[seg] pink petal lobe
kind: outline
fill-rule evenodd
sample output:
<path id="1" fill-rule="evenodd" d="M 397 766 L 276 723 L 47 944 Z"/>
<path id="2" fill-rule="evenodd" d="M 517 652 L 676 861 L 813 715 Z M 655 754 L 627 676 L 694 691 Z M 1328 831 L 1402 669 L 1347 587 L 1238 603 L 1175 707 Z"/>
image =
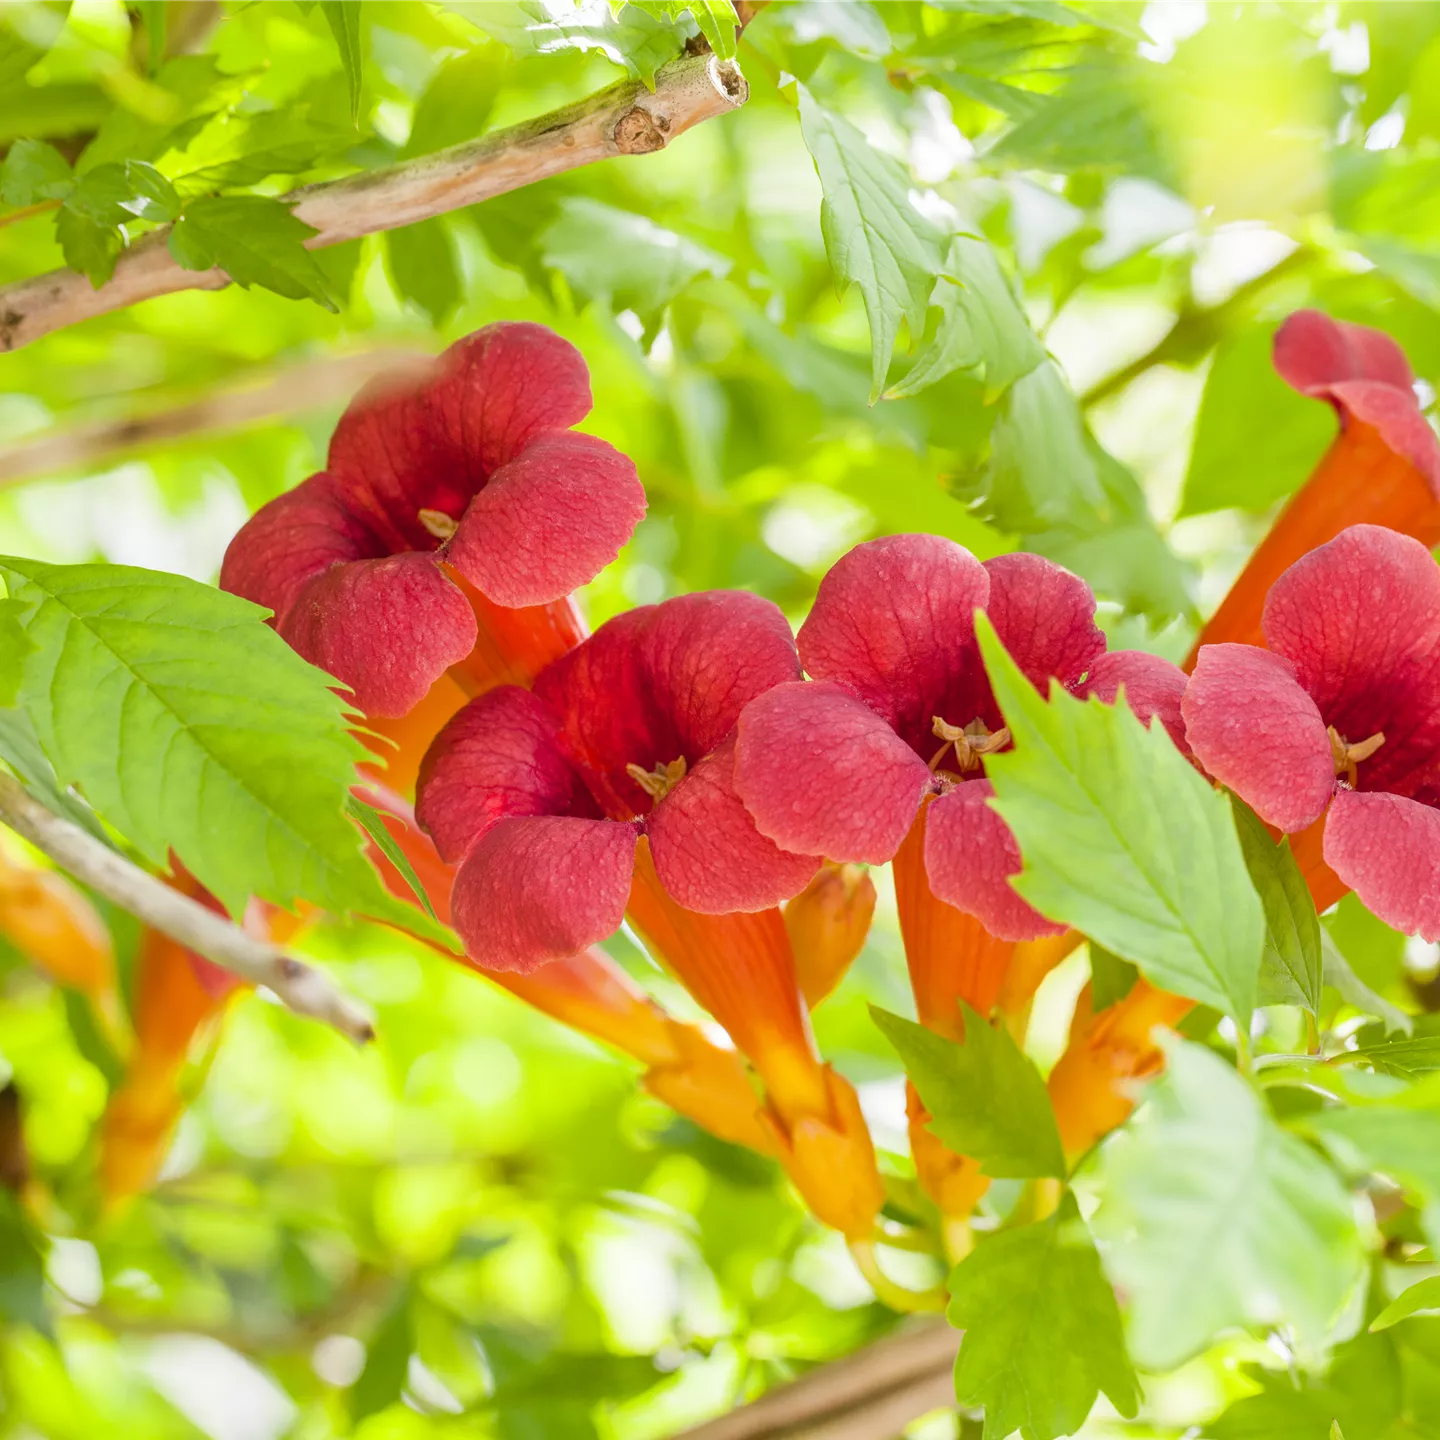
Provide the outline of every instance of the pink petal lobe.
<path id="1" fill-rule="evenodd" d="M 540 436 L 493 474 L 483 490 L 471 501 L 445 551 L 445 559 L 495 603 L 511 607 L 548 603 L 589 582 L 616 557 L 646 511 L 645 494 L 632 461 L 608 444 L 592 436 L 564 432 Z"/>
<path id="2" fill-rule="evenodd" d="M 1222 644 L 1202 647 L 1181 704 L 1188 742 L 1197 760 L 1211 776 L 1237 793 L 1266 821 L 1288 833 L 1299 832 L 1320 816 L 1334 789 L 1334 765 L 1324 721 L 1285 658 L 1248 645 Z"/>
<path id="3" fill-rule="evenodd" d="M 663 886 L 680 905 L 702 914 L 763 911 L 801 892 L 819 869 L 819 856 L 798 855 L 781 849 L 759 832 L 733 786 L 734 740 L 731 736 L 696 766 L 653 810 L 645 824 L 656 872 Z"/>
<path id="4" fill-rule="evenodd" d="M 331 476 L 321 472 L 261 507 L 241 528 L 227 548 L 221 567 L 220 588 L 273 610 L 278 626 L 302 586 L 315 575 L 339 563 L 382 556 L 387 552 L 375 535 L 344 503 Z"/>
<path id="5" fill-rule="evenodd" d="M 898 849 L 933 778 L 928 768 L 877 714 L 836 684 L 820 681 L 781 685 L 751 702 L 740 716 L 735 751 L 735 787 L 762 834 L 787 851 L 841 861 L 883 863 Z"/>
<path id="6" fill-rule="evenodd" d="M 530 692 L 509 685 L 496 688 L 466 705 L 438 732 L 421 765 L 417 787 L 416 819 L 421 828 L 433 838 L 444 861 L 457 862 L 486 828 L 503 817 L 548 815 L 594 815 L 594 808 L 579 778 L 556 745 L 557 716 Z"/>
<path id="7" fill-rule="evenodd" d="M 945 697 L 958 689 L 968 689 L 976 660 L 972 647 L 974 610 L 984 607 L 990 595 L 990 579 L 984 567 L 965 548 L 935 535 L 890 536 L 860 544 L 838 560 L 821 582 L 814 605 L 798 636 L 801 661 L 812 679 L 839 682 L 893 726 L 917 751 L 928 742 L 932 718 Z M 963 726 L 976 716 L 946 715 L 947 719 Z"/>
<path id="8" fill-rule="evenodd" d="M 621 923 L 629 893 L 638 833 L 631 825 L 602 820 L 550 816 L 501 819 L 483 833 L 459 868 L 452 891 L 453 921 L 471 959 L 487 968 L 528 973 L 548 961 L 566 958 L 612 935 Z"/>
<path id="9" fill-rule="evenodd" d="M 972 779 L 932 802 L 926 814 L 924 859 L 931 886 L 937 898 L 978 919 L 997 940 L 1025 941 L 1062 933 L 1066 927 L 1052 923 L 1021 898 L 1008 881 L 1023 868 L 1020 849 L 1009 826 L 987 802 L 994 793 L 989 781 Z"/>
<path id="10" fill-rule="evenodd" d="M 352 506 L 371 520 L 392 550 L 433 548 L 434 538 L 417 516 L 420 509 L 436 510 L 458 521 L 470 501 L 494 472 L 512 460 L 539 434 L 566 429 L 583 419 L 592 406 L 585 360 L 571 344 L 541 325 L 506 321 L 483 328 L 449 347 L 422 383 L 374 382 L 350 405 L 330 441 L 329 468 Z"/>
<path id="11" fill-rule="evenodd" d="M 1397 795 L 1343 791 L 1337 792 L 1326 821 L 1323 843 L 1324 860 L 1376 915 L 1397 930 L 1432 942 L 1440 939 L 1440 810 Z"/>
<path id="12" fill-rule="evenodd" d="M 1094 622 L 1095 598 L 1088 585 L 1076 575 L 1039 556 L 1022 552 L 994 557 L 983 565 L 991 580 L 986 612 L 1011 657 L 1041 693 L 1047 695 L 1051 677 L 1067 688 L 1078 682 L 1105 648 L 1105 636 Z"/>
<path id="13" fill-rule="evenodd" d="M 468 602 L 428 555 L 408 553 L 335 565 L 312 577 L 298 592 L 277 628 L 284 639 L 302 656 L 349 686 L 361 711 L 379 717 L 403 716 L 418 703 L 447 668 L 468 656 L 476 641 L 476 620 Z"/>
<path id="14" fill-rule="evenodd" d="M 1115 703 L 1122 686 L 1129 709 L 1146 725 L 1156 716 L 1182 754 L 1191 754 L 1180 709 L 1188 678 L 1176 665 L 1150 653 L 1139 651 L 1118 651 L 1099 656 L 1092 665 L 1086 678 L 1075 692 L 1082 697 L 1095 697 L 1108 704 Z"/>

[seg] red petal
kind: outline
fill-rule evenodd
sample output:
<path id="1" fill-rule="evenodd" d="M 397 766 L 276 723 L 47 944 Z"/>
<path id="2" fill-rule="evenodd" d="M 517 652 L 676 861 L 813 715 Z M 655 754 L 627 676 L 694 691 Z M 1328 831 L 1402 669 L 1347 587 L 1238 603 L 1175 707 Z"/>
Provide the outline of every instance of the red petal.
<path id="1" fill-rule="evenodd" d="M 1361 789 L 1405 789 L 1440 758 L 1440 568 L 1420 542 L 1382 527 L 1356 525 L 1294 564 L 1271 589 L 1262 620 L 1269 647 L 1289 660 L 1326 721 L 1352 744 L 1382 732 L 1386 741 L 1360 771 Z"/>
<path id="2" fill-rule="evenodd" d="M 686 909 L 707 914 L 761 911 L 797 894 L 807 886 L 819 867 L 819 856 L 798 855 L 780 849 L 759 833 L 733 786 L 734 740 L 732 735 L 697 765 L 649 815 L 646 826 L 656 872 L 668 893 Z"/>
<path id="3" fill-rule="evenodd" d="M 904 838 L 932 776 L 928 768 L 878 715 L 834 683 L 820 681 L 791 683 L 767 692 L 747 706 L 741 717 L 736 742 L 735 786 L 761 833 L 788 851 L 808 856 L 821 855 L 834 860 L 879 863 L 889 860 Z"/>
<path id="4" fill-rule="evenodd" d="M 467 656 L 476 639 L 476 618 L 459 590 L 442 574 L 431 556 L 411 553 L 336 565 L 314 576 L 298 593 L 277 629 L 297 652 L 353 690 L 356 704 L 368 714 L 384 717 L 402 716 L 419 703 L 446 668 Z"/>
<path id="5" fill-rule="evenodd" d="M 1228 644 L 1203 647 L 1181 703 L 1187 738 L 1196 758 L 1210 775 L 1239 794 L 1264 820 L 1286 832 L 1300 831 L 1320 816 L 1334 789 L 1334 766 L 1324 721 L 1285 658 L 1250 646 Z"/>
<path id="6" fill-rule="evenodd" d="M 746 703 L 772 686 L 799 678 L 799 665 L 788 624 L 775 604 L 746 592 L 718 591 L 683 596 L 622 614 L 604 625 L 590 639 L 549 667 L 537 680 L 535 691 L 561 715 L 563 744 L 608 814 L 620 819 L 648 812 L 651 798 L 625 773 L 628 763 L 649 770 L 682 757 L 695 765 L 729 733 Z"/>
<path id="7" fill-rule="evenodd" d="M 457 872 L 452 897 L 454 924 L 472 960 L 487 968 L 526 973 L 551 960 L 566 958 L 614 933 L 622 921 L 631 882 L 637 833 L 633 826 L 610 821 L 550 816 L 501 819 L 482 834 Z"/>
<path id="8" fill-rule="evenodd" d="M 1188 678 L 1177 666 L 1153 654 L 1139 651 L 1119 651 L 1098 656 L 1077 693 L 1083 697 L 1093 696 L 1108 704 L 1114 704 L 1123 685 L 1128 708 L 1145 724 L 1157 716 L 1182 754 L 1191 754 L 1180 709 Z"/>
<path id="9" fill-rule="evenodd" d="M 1394 795 L 1341 791 L 1336 795 L 1326 822 L 1323 849 L 1324 859 L 1375 915 L 1397 930 L 1434 942 L 1440 939 L 1440 812 L 1419 802 Z"/>
<path id="10" fill-rule="evenodd" d="M 445 559 L 490 599 L 504 606 L 516 607 L 551 602 L 586 583 L 615 558 L 646 511 L 645 493 L 631 461 L 605 442 L 589 435 L 563 433 L 538 437 L 510 462 L 498 469 L 471 502 L 445 552 Z"/>
<path id="11" fill-rule="evenodd" d="M 1066 688 L 1076 684 L 1105 649 L 1105 634 L 1094 624 L 1095 598 L 1088 585 L 1077 576 L 1041 556 L 1022 552 L 994 557 L 983 565 L 991 580 L 986 612 L 1011 657 L 1042 694 L 1048 694 L 1050 678 L 1058 679 Z"/>
<path id="12" fill-rule="evenodd" d="M 252 516 L 229 543 L 221 568 L 220 588 L 273 610 L 277 624 L 282 621 L 301 587 L 313 576 L 339 563 L 382 556 L 387 550 L 369 528 L 344 504 L 330 475 L 316 474 L 265 505 Z"/>
<path id="13" fill-rule="evenodd" d="M 1440 445 L 1422 416 L 1413 389 L 1413 375 L 1402 350 L 1387 334 L 1370 328 L 1336 321 L 1316 311 L 1300 311 L 1290 317 L 1276 333 L 1274 355 L 1276 369 L 1285 381 L 1302 394 L 1329 400 L 1345 423 L 1352 419 L 1375 427 L 1392 450 L 1406 458 L 1440 493 Z"/>
<path id="14" fill-rule="evenodd" d="M 487 827 L 505 816 L 594 815 L 593 803 L 557 745 L 557 716 L 530 692 L 509 686 L 494 689 L 461 709 L 436 736 L 421 765 L 417 790 L 416 818 L 421 828 L 433 838 L 443 858 L 452 863 L 459 860 Z"/>
<path id="15" fill-rule="evenodd" d="M 989 781 L 972 779 L 931 803 L 926 818 L 924 853 L 926 869 L 934 894 L 941 900 L 978 919 L 991 934 L 1001 940 L 1022 941 L 1062 933 L 1065 927 L 1052 923 L 1021 898 L 1008 881 L 1023 868 L 1020 849 L 1009 826 L 987 802 L 994 792 Z"/>
<path id="16" fill-rule="evenodd" d="M 962 546 L 933 535 L 899 535 L 862 543 L 843 556 L 823 578 L 809 616 L 799 632 L 799 651 L 805 669 L 814 679 L 839 682 L 893 726 L 919 753 L 930 741 L 932 715 L 941 714 L 954 724 L 965 725 L 978 715 L 974 702 L 977 657 L 972 645 L 974 610 L 986 606 L 991 581 L 984 567 Z M 978 684 L 989 693 L 981 671 Z"/>
<path id="17" fill-rule="evenodd" d="M 435 540 L 418 519 L 419 509 L 434 509 L 458 520 L 486 480 L 540 434 L 572 427 L 589 413 L 591 400 L 586 363 L 575 348 L 545 327 L 528 323 L 504 323 L 487 326 L 449 347 L 423 385 L 375 382 L 354 401 L 340 421 L 330 444 L 329 468 L 349 502 L 371 520 L 391 550 L 434 548 Z"/>

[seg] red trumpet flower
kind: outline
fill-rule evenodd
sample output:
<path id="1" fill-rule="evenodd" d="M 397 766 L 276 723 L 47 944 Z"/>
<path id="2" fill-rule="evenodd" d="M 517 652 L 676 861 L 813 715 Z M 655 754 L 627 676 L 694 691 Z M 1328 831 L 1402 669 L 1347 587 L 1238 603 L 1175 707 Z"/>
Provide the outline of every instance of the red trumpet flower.
<path id="1" fill-rule="evenodd" d="M 1188 736 L 1196 757 L 1217 780 L 1233 789 L 1269 823 L 1288 833 L 1304 830 L 1325 815 L 1322 856 L 1342 888 L 1352 888 L 1373 912 L 1398 930 L 1440 940 L 1440 570 L 1423 544 L 1385 528 L 1355 525 L 1289 568 L 1269 591 L 1261 623 L 1268 650 L 1230 643 L 1202 648 L 1182 703 Z"/>
<path id="2" fill-rule="evenodd" d="M 618 928 L 629 897 L 638 839 L 646 833 L 661 886 L 689 910 L 714 914 L 765 909 L 806 886 L 819 861 L 781 851 L 757 832 L 731 786 L 733 726 L 742 706 L 766 689 L 798 677 L 799 664 L 788 625 L 775 605 L 743 592 L 711 592 L 678 598 L 618 616 L 539 676 L 533 693 L 503 686 L 468 704 L 438 735 L 421 768 L 417 817 L 449 863 L 461 862 L 452 894 L 456 926 L 478 964 L 524 972 L 602 940 Z"/>
<path id="3" fill-rule="evenodd" d="M 490 610 L 548 606 L 589 580 L 616 555 L 645 511 L 644 493 L 631 461 L 603 441 L 571 430 L 592 408 L 584 359 L 566 342 L 538 324 L 508 323 L 488 326 L 451 346 L 422 385 L 371 387 L 348 408 L 331 441 L 327 469 L 265 506 L 236 534 L 220 572 L 222 587 L 272 609 L 276 628 L 298 652 L 346 684 L 367 716 L 403 716 L 448 668 L 466 659 L 478 645 L 477 609 L 502 666 L 515 662 L 513 643 Z"/>
<path id="4" fill-rule="evenodd" d="M 937 796 L 926 815 L 923 862 L 936 897 L 979 920 L 997 940 L 1028 940 L 1061 932 L 1019 897 L 1008 881 L 1022 866 L 1013 834 L 988 803 L 992 788 L 983 777 L 984 756 L 1010 743 L 974 638 L 973 612 L 985 608 L 1007 648 L 1038 689 L 1054 678 L 1075 693 L 1113 700 L 1121 686 L 1141 719 L 1157 715 L 1181 744 L 1178 704 L 1185 677 L 1169 663 L 1139 651 L 1105 654 L 1105 638 L 1094 622 L 1095 599 L 1082 580 L 1038 556 L 1014 553 L 981 564 L 960 545 L 930 535 L 902 535 L 858 545 L 830 569 L 799 635 L 799 654 L 812 680 L 770 688 L 741 711 L 735 748 L 734 785 L 761 834 L 788 851 L 877 864 L 895 856 L 927 794 Z"/>

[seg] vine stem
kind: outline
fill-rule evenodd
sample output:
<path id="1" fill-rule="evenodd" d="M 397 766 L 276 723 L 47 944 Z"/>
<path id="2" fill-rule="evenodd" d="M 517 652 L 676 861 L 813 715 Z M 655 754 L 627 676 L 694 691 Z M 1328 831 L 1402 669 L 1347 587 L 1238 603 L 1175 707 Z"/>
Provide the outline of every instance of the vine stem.
<path id="1" fill-rule="evenodd" d="M 368 234 L 407 226 L 606 158 L 655 152 L 695 124 L 740 107 L 748 98 L 749 88 L 737 65 L 708 54 L 682 56 L 656 73 L 653 93 L 637 82 L 624 81 L 578 102 L 492 134 L 398 164 L 302 188 L 281 197 L 316 233 L 306 241 L 307 248 L 325 248 Z M 189 289 L 222 289 L 231 281 L 220 268 L 201 271 L 183 269 L 168 250 L 169 225 L 145 235 L 118 258 L 112 278 L 96 289 L 85 275 L 65 268 L 0 287 L 0 352 L 17 349 L 58 329 L 162 295 Z"/>
<path id="2" fill-rule="evenodd" d="M 374 1038 L 373 1023 L 357 1002 L 339 990 L 324 973 L 251 935 L 127 860 L 79 827 L 42 806 L 14 778 L 0 770 L 0 820 L 77 878 L 150 926 L 253 985 L 266 987 L 293 1012 L 327 1023 L 354 1041 L 364 1042 Z"/>

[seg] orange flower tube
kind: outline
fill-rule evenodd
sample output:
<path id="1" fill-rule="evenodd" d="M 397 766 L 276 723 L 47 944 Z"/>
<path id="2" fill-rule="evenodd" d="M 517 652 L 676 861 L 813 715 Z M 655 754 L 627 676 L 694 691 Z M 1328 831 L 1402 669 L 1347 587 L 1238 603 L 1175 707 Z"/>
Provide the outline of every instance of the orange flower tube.
<path id="1" fill-rule="evenodd" d="M 808 1007 L 814 1008 L 835 989 L 864 946 L 876 903 L 876 890 L 867 870 L 858 865 L 824 864 L 804 891 L 787 902 L 782 912 L 793 955 L 798 979 Z"/>
<path id="2" fill-rule="evenodd" d="M 116 974 L 111 936 L 93 905 L 76 886 L 56 872 L 17 863 L 0 849 L 0 932 L 21 952 L 61 984 L 75 988 L 98 1002 L 115 994 Z"/>

